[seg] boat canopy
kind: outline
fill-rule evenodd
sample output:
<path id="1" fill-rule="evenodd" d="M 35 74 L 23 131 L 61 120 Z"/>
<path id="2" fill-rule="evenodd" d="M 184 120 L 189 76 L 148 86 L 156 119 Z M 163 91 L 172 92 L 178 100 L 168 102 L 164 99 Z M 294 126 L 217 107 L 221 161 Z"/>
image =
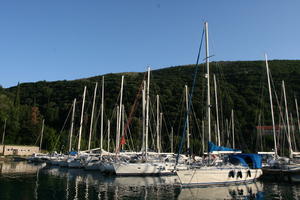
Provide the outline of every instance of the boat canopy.
<path id="1" fill-rule="evenodd" d="M 237 149 L 227 148 L 229 147 L 218 146 L 216 145 L 212 142 L 208 142 L 208 152 L 219 151 L 228 151 L 239 152 L 241 151 Z"/>
<path id="2" fill-rule="evenodd" d="M 256 154 L 235 154 L 233 155 L 229 155 L 229 159 L 232 161 L 237 160 L 241 163 L 240 164 L 246 167 L 249 167 L 254 169 L 258 169 L 262 167 L 262 159 L 260 155 Z"/>

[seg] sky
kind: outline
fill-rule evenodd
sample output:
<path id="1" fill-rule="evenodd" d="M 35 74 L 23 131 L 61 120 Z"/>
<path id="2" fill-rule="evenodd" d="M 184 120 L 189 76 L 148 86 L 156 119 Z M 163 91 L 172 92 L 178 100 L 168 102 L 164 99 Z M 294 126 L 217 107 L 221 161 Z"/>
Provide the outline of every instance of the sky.
<path id="1" fill-rule="evenodd" d="M 43 0 L 0 0 L 0 85 L 5 88 L 26 82 L 65 80 L 72 80 L 111 73 L 128 72 L 144 72 L 148 66 L 155 69 L 195 63 L 204 23 L 206 20 L 209 24 L 209 36 L 210 54 L 215 55 L 210 60 L 217 61 L 224 60 L 228 61 L 243 60 L 262 60 L 264 53 L 268 54 L 269 59 L 299 59 L 300 49 L 300 0 L 294 0 L 193 0 Z"/>

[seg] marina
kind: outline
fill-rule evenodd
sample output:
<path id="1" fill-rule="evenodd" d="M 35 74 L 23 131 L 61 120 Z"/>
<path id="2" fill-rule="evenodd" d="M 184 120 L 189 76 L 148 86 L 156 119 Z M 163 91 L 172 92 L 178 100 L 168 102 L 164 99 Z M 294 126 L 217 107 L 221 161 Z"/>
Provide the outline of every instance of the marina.
<path id="1" fill-rule="evenodd" d="M 300 61 L 299 57 L 300 29 L 298 24 L 300 1 L 291 3 L 255 0 L 249 2 L 236 0 L 220 1 L 216 0 L 202 1 L 195 0 L 184 2 L 179 0 L 131 1 L 88 1 L 56 0 L 43 2 L 27 0 L 26 3 L 5 1 L 0 3 L 0 44 L 0 129 L 0 200 L 101 199 L 127 200 L 136 199 L 192 200 L 271 199 L 279 200 L 300 199 L 300 117 L 298 103 L 300 96 Z"/>
<path id="2" fill-rule="evenodd" d="M 286 182 L 270 180 L 262 178 L 255 182 L 244 184 L 240 184 L 220 185 L 184 188 L 179 187 L 176 183 L 177 180 L 170 176 L 128 177 L 106 175 L 93 171 L 87 171 L 83 169 L 73 169 L 63 168 L 56 166 L 47 166 L 39 164 L 32 164 L 25 162 L 18 162 L 13 164 L 5 163 L 13 168 L 14 165 L 19 164 L 24 169 L 20 171 L 20 167 L 10 170 L 9 173 L 5 172 L 0 174 L 0 199 L 67 199 L 65 200 L 74 199 L 165 199 L 167 198 L 171 200 L 180 199 L 256 199 L 295 199 L 300 198 L 299 184 L 291 182 Z"/>

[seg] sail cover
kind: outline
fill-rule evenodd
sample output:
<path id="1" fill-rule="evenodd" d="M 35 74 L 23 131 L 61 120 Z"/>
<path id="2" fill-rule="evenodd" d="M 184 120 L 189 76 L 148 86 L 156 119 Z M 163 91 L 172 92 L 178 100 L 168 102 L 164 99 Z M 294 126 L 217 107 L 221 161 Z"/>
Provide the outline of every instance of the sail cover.
<path id="1" fill-rule="evenodd" d="M 209 152 L 218 151 L 233 151 L 240 152 L 241 150 L 229 148 L 228 147 L 218 146 L 216 145 L 212 142 L 208 142 L 208 150 Z"/>
<path id="2" fill-rule="evenodd" d="M 230 155 L 230 158 L 233 158 L 240 159 L 240 158 L 244 160 L 250 168 L 255 169 L 260 169 L 262 166 L 262 160 L 260 155 L 259 154 L 249 153 L 240 153 L 242 154 L 238 154 Z"/>
<path id="3" fill-rule="evenodd" d="M 260 155 L 258 154 L 234 154 L 229 156 L 230 160 L 239 160 L 241 165 L 254 169 L 258 169 L 262 167 L 262 159 Z"/>

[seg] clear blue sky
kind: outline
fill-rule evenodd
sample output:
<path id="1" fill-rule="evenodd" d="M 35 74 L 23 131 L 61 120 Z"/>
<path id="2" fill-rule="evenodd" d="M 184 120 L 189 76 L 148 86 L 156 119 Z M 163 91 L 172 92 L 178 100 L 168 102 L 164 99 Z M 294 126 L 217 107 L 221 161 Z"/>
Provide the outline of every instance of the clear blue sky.
<path id="1" fill-rule="evenodd" d="M 15 85 L 19 82 L 33 82 L 43 80 L 51 81 L 56 80 L 69 80 L 111 73 L 135 71 L 144 71 L 149 64 L 154 69 L 178 65 L 195 63 L 196 56 L 204 21 L 209 21 L 210 46 L 211 54 L 215 55 L 212 60 L 262 60 L 264 51 L 268 53 L 270 59 L 299 59 L 300 49 L 300 0 L 211 0 L 207 1 L 201 0 L 72 0 L 1 0 L 0 5 L 0 84 L 4 87 L 9 87 Z"/>

